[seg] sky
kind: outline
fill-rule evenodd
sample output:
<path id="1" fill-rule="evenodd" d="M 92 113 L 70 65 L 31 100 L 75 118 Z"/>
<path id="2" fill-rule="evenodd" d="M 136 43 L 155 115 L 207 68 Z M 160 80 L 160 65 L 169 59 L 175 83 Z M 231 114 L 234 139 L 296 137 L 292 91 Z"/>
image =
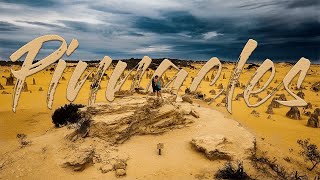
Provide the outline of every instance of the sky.
<path id="1" fill-rule="evenodd" d="M 320 0 L 192 0 L 96 0 L 76 0 L 72 1 L 60 0 L 0 0 L 0 60 L 9 60 L 9 56 L 23 45 L 37 37 L 48 34 L 56 34 L 62 36 L 69 44 L 73 38 L 79 40 L 79 48 L 69 57 L 64 59 L 83 60 L 99 60 L 108 55 L 113 59 L 136 58 L 141 58 L 146 55 L 152 58 L 160 58 L 164 57 L 193 60 L 208 60 L 213 57 L 217 57 L 223 61 L 233 61 L 237 60 L 244 46 L 249 39 L 255 39 L 259 45 L 250 58 L 250 61 L 262 61 L 268 58 L 274 61 L 287 61 L 296 62 L 302 57 L 308 58 L 315 63 L 320 63 Z M 44 45 L 37 58 L 41 59 L 54 51 L 60 44 L 56 42 L 49 42 Z"/>

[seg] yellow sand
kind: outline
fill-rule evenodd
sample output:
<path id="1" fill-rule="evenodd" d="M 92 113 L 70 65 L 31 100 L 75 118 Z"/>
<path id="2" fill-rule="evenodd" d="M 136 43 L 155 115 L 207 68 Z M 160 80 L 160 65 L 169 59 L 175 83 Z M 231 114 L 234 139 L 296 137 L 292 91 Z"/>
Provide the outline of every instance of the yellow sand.
<path id="1" fill-rule="evenodd" d="M 272 98 L 268 101 L 259 107 L 254 109 L 260 113 L 260 117 L 258 118 L 250 114 L 253 108 L 248 108 L 243 99 L 239 101 L 233 101 L 232 105 L 233 113 L 232 115 L 227 112 L 225 107 L 216 107 L 216 104 L 221 102 L 223 95 L 210 105 L 200 100 L 196 102 L 206 107 L 209 107 L 224 113 L 226 116 L 239 122 L 257 137 L 258 148 L 262 151 L 267 151 L 268 156 L 277 158 L 281 164 L 291 170 L 298 170 L 309 173 L 305 168 L 311 164 L 306 164 L 298 154 L 300 150 L 296 142 L 299 139 L 303 139 L 310 138 L 312 142 L 320 146 L 320 128 L 311 128 L 306 126 L 308 117 L 301 114 L 302 120 L 293 120 L 286 117 L 285 114 L 290 108 L 282 106 L 273 109 L 275 114 L 271 115 L 271 119 L 267 119 L 268 115 L 265 112 Z M 5 86 L 5 78 L 0 78 L 0 82 L 6 89 L 0 90 L 0 153 L 7 152 L 17 148 L 18 144 L 15 137 L 17 133 L 23 133 L 31 137 L 39 136 L 54 126 L 51 122 L 51 115 L 55 109 L 67 103 L 66 96 L 66 92 L 68 81 L 74 69 L 73 67 L 67 69 L 63 75 L 66 79 L 65 81 L 60 80 L 55 96 L 52 110 L 48 109 L 46 103 L 46 98 L 49 84 L 53 73 L 49 71 L 43 71 L 27 78 L 28 89 L 33 92 L 22 92 L 16 114 L 12 112 L 12 96 L 13 86 Z M 311 91 L 309 81 L 312 85 L 315 81 L 319 81 L 320 69 L 319 65 L 312 65 L 309 71 L 313 70 L 315 72 L 308 74 L 302 86 L 307 86 L 307 90 L 303 90 L 306 102 L 311 102 L 314 110 L 320 103 L 320 99 L 315 92 Z M 276 64 L 276 76 L 270 86 L 276 87 L 292 66 L 284 63 Z M 216 84 L 222 83 L 225 88 L 235 64 L 229 64 L 223 64 L 224 68 L 220 77 Z M 74 103 L 87 104 L 90 88 L 90 82 L 87 80 Z M 198 68 L 194 70 L 183 67 L 189 74 L 179 93 L 183 94 L 185 88 L 190 86 L 191 81 L 191 77 L 195 77 L 203 64 L 194 64 Z M 197 90 L 205 93 L 208 97 L 213 96 L 208 92 L 213 88 L 218 92 L 217 86 L 210 87 L 208 81 L 203 81 Z M 250 70 L 244 70 L 240 77 L 240 82 L 246 85 L 254 73 L 255 69 Z M 102 81 L 101 84 L 102 89 L 98 91 L 96 102 L 106 102 L 105 96 L 105 92 L 107 81 Z M 9 67 L 0 67 L 1 77 L 9 75 Z M 284 93 L 288 99 L 292 99 L 285 90 L 281 90 L 275 94 L 280 94 Z M 149 80 L 144 77 L 142 83 L 142 87 L 146 87 Z M 172 77 L 176 71 L 168 71 L 165 76 Z M 128 89 L 131 81 L 127 81 L 122 89 Z M 244 91 L 237 87 L 233 98 L 239 93 Z M 284 161 L 283 158 L 291 158 L 291 163 Z M 32 85 L 32 78 L 36 79 L 36 85 Z M 264 92 L 258 95 L 263 98 L 267 93 Z M 251 98 L 250 102 L 256 102 L 257 98 Z M 4 90 L 12 94 L 1 94 Z M 112 70 L 108 70 L 107 73 L 110 77 Z M 264 78 L 264 83 L 268 77 L 268 73 Z M 37 91 L 41 86 L 44 91 Z M 211 78 L 211 71 L 207 74 Z M 276 79 L 279 83 L 273 83 Z M 319 171 L 320 166 L 314 172 Z M 226 78 L 222 79 L 224 73 Z M 166 168 L 164 163 L 162 168 Z"/>

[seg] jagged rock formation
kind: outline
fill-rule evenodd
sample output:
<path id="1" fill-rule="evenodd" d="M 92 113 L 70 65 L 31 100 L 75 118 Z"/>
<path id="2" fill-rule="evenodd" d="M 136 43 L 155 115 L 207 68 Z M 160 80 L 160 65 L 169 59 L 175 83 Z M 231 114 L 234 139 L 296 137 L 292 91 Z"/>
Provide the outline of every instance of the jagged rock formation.
<path id="1" fill-rule="evenodd" d="M 190 94 L 191 92 L 189 88 L 186 88 L 185 90 L 185 94 Z"/>
<path id="2" fill-rule="evenodd" d="M 225 96 L 221 101 L 221 103 L 227 103 L 227 100 Z"/>
<path id="3" fill-rule="evenodd" d="M 197 151 L 202 152 L 203 152 L 208 159 L 213 160 L 218 160 L 216 159 L 225 160 L 230 160 L 233 158 L 234 154 L 228 148 L 224 147 L 228 145 L 228 143 L 227 138 L 221 135 L 218 135 L 214 136 L 202 136 L 193 138 L 191 142 L 192 145 Z"/>
<path id="4" fill-rule="evenodd" d="M 319 118 L 318 114 L 313 113 L 312 115 L 311 113 L 309 120 L 308 118 L 307 126 L 315 128 L 319 128 L 320 126 Z"/>
<path id="5" fill-rule="evenodd" d="M 239 99 L 244 97 L 243 93 L 240 93 L 236 95 L 235 100 L 237 101 L 241 100 Z"/>
<path id="6" fill-rule="evenodd" d="M 68 167 L 74 170 L 75 171 L 81 171 L 86 168 L 86 166 L 90 165 L 93 161 L 94 151 L 94 149 L 90 147 L 83 149 L 77 149 L 69 153 L 71 154 L 65 157 L 67 157 L 62 165 L 62 167 L 68 168 L 66 167 Z"/>
<path id="7" fill-rule="evenodd" d="M 301 119 L 300 112 L 298 108 L 296 107 L 291 107 L 290 109 L 286 114 L 287 117 L 292 119 L 299 120 Z"/>
<path id="8" fill-rule="evenodd" d="M 279 99 L 275 97 L 276 98 L 273 98 L 271 102 L 271 106 L 274 108 L 279 108 L 280 107 L 280 103 L 279 103 L 275 100 L 279 100 Z"/>
<path id="9" fill-rule="evenodd" d="M 316 115 L 320 116 L 320 108 L 316 108 L 314 111 L 314 114 L 318 114 Z"/>
<path id="10" fill-rule="evenodd" d="M 260 113 L 255 110 L 254 109 L 251 113 L 252 115 L 256 117 L 260 117 Z"/>
<path id="11" fill-rule="evenodd" d="M 101 139 L 105 140 L 113 144 L 120 144 L 127 140 L 132 136 L 136 135 L 153 134 L 160 134 L 170 130 L 185 127 L 189 124 L 193 122 L 193 120 L 187 117 L 180 111 L 178 107 L 171 103 L 160 99 L 154 98 L 148 98 L 142 107 L 133 106 L 133 104 L 126 105 L 122 105 L 122 107 L 113 107 L 107 106 L 102 108 L 98 114 L 103 114 L 105 115 L 104 119 L 100 119 L 99 116 L 96 116 L 90 126 L 89 136 L 93 137 L 97 137 Z M 112 113 L 117 113 L 119 110 L 124 116 L 120 118 L 111 120 L 111 118 L 107 118 L 109 114 L 112 117 Z M 189 114 L 192 112 L 191 110 Z"/>
<path id="12" fill-rule="evenodd" d="M 297 97 L 298 96 L 303 99 L 304 99 L 305 95 L 302 91 L 300 91 L 297 93 Z"/>
<path id="13" fill-rule="evenodd" d="M 311 103 L 309 102 L 308 101 L 307 106 L 304 107 L 307 109 L 313 109 L 313 107 Z"/>
<path id="14" fill-rule="evenodd" d="M 14 86 L 14 77 L 11 73 L 9 76 L 9 77 L 2 76 L 5 78 L 6 78 L 6 86 Z"/>
<path id="15" fill-rule="evenodd" d="M 266 113 L 269 114 L 274 114 L 272 104 L 270 104 L 267 109 Z"/>
<path id="16" fill-rule="evenodd" d="M 279 98 L 278 100 L 285 101 L 287 101 L 287 99 L 285 95 L 286 94 L 281 94 L 280 93 Z"/>
<path id="17" fill-rule="evenodd" d="M 25 81 L 22 88 L 22 92 L 28 92 L 29 90 L 28 91 L 28 86 L 26 82 Z"/>

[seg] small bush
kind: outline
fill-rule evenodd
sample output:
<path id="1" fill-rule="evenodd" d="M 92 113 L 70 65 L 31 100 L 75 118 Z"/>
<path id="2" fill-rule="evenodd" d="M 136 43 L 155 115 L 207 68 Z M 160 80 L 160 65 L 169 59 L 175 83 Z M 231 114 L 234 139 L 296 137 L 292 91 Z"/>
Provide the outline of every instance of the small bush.
<path id="1" fill-rule="evenodd" d="M 84 105 L 79 104 L 75 104 L 69 103 L 71 104 L 67 104 L 55 110 L 52 116 L 52 121 L 55 126 L 55 127 L 59 127 L 72 123 L 76 123 L 80 120 L 81 116 L 81 115 L 78 111 L 78 109 L 84 107 Z"/>
<path id="2" fill-rule="evenodd" d="M 241 162 L 239 162 L 235 165 L 230 162 L 227 162 L 222 169 L 219 169 L 215 175 L 215 178 L 220 179 L 225 179 L 242 180 L 251 180 L 252 178 L 248 176 L 244 170 L 243 163 Z"/>
<path id="3" fill-rule="evenodd" d="M 310 171 L 312 171 L 320 162 L 320 151 L 318 149 L 317 145 L 313 144 L 309 142 L 309 139 L 304 139 L 306 140 L 298 140 L 297 143 L 301 146 L 302 150 L 300 153 L 305 159 L 305 161 L 310 161 L 312 163 L 312 167 L 307 169 Z"/>

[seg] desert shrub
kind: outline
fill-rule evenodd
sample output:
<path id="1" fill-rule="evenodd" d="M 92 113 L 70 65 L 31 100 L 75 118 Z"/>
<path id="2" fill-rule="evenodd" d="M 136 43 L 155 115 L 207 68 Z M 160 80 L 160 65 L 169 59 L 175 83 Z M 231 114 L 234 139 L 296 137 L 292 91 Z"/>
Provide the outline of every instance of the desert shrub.
<path id="1" fill-rule="evenodd" d="M 17 136 L 16 137 L 21 147 L 24 147 L 32 143 L 30 142 L 32 141 L 27 140 L 27 135 L 23 134 L 17 134 Z"/>
<path id="2" fill-rule="evenodd" d="M 81 115 L 78 110 L 80 108 L 84 107 L 84 105 L 79 104 L 75 104 L 69 103 L 71 104 L 67 104 L 55 110 L 52 116 L 52 121 L 55 126 L 55 127 L 59 127 L 72 123 L 76 123 L 80 120 L 81 116 Z"/>
<path id="3" fill-rule="evenodd" d="M 290 173 L 287 172 L 285 168 L 275 162 L 278 160 L 274 157 L 273 159 L 270 159 L 265 156 L 266 154 L 266 152 L 262 152 L 262 155 L 258 156 L 255 150 L 250 159 L 253 166 L 253 167 L 262 172 L 272 177 L 274 173 L 276 173 L 276 177 L 275 175 L 274 178 L 285 179 L 290 179 Z"/>
<path id="4" fill-rule="evenodd" d="M 253 179 L 249 176 L 247 174 L 244 170 L 243 163 L 239 161 L 236 165 L 232 163 L 230 161 L 226 163 L 223 168 L 218 170 L 215 175 L 215 178 L 220 179 L 229 179 L 246 180 L 250 180 Z"/>
<path id="5" fill-rule="evenodd" d="M 298 140 L 297 142 L 301 147 L 302 149 L 300 153 L 305 159 L 305 161 L 310 161 L 312 163 L 312 167 L 307 169 L 310 171 L 312 171 L 320 162 L 320 151 L 318 149 L 317 145 L 313 144 L 309 142 L 309 139 L 304 139 L 306 140 Z"/>

